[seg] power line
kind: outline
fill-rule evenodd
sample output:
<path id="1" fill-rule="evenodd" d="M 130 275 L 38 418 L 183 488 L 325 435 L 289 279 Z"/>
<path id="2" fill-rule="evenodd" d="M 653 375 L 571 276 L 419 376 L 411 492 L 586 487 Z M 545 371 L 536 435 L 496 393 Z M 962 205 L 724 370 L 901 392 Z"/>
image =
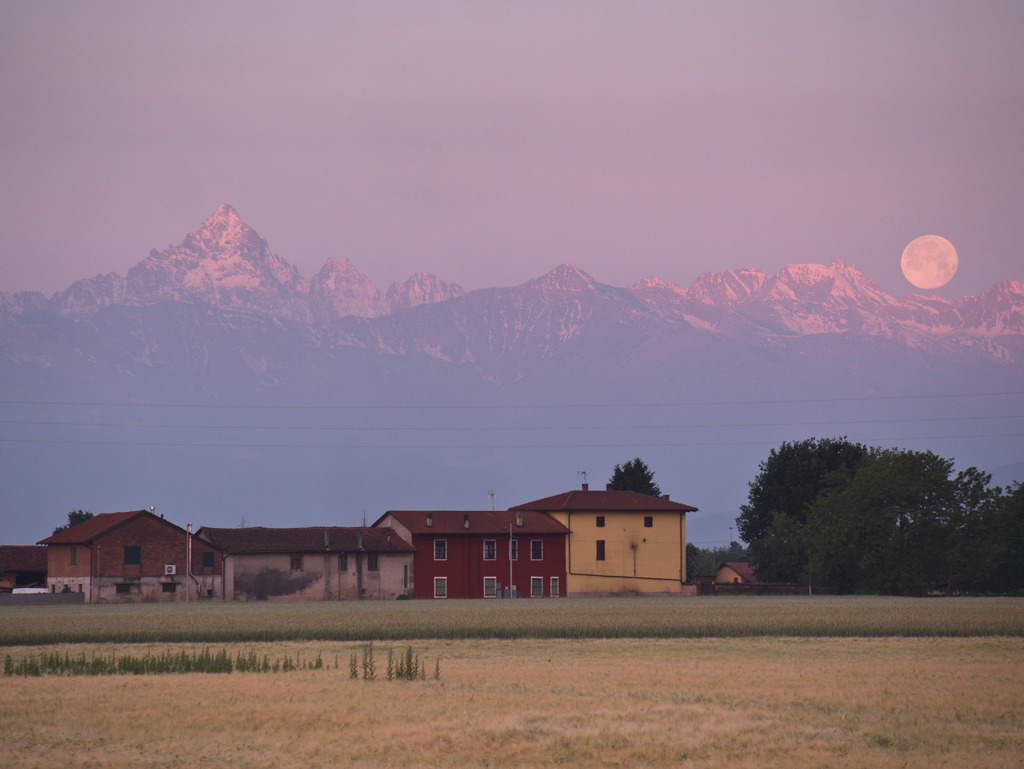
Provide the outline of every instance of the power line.
<path id="1" fill-rule="evenodd" d="M 271 448 L 294 449 L 404 449 L 408 450 L 429 449 L 552 449 L 575 448 L 628 448 L 635 447 L 658 448 L 680 448 L 685 447 L 771 445 L 777 444 L 779 440 L 723 441 L 700 441 L 657 443 L 642 441 L 618 443 L 498 444 L 310 444 L 288 443 L 220 443 L 119 441 L 34 439 L 0 438 L 0 443 L 125 446 L 156 447 L 217 448 Z M 983 434 L 860 438 L 859 441 L 883 443 L 897 441 L 947 440 L 1024 437 L 1024 433 L 1003 433 L 999 434 Z"/>
<path id="2" fill-rule="evenodd" d="M 410 404 L 382 405 L 357 404 L 311 405 L 287 404 L 283 405 L 263 404 L 254 405 L 194 403 L 151 403 L 129 402 L 0 400 L 0 405 L 141 408 L 247 409 L 252 410 L 496 410 L 594 409 L 653 408 L 707 406 L 776 405 L 808 403 L 833 403 L 918 400 L 1010 396 L 1024 395 L 1024 391 L 876 396 L 750 400 L 691 401 L 655 403 L 604 403 L 582 404 L 577 403 L 514 405 L 507 404 L 475 405 L 467 404 L 445 405 L 414 405 Z"/>
<path id="3" fill-rule="evenodd" d="M 381 432 L 528 431 L 607 431 L 630 430 L 663 430 L 780 427 L 877 424 L 1023 419 L 1024 414 L 996 415 L 891 418 L 887 419 L 860 419 L 776 422 L 731 423 L 705 423 L 678 425 L 643 425 L 521 426 L 421 426 L 358 426 L 352 425 L 334 426 L 244 425 L 211 425 L 195 424 L 183 425 L 151 423 L 126 423 L 34 420 L 0 420 L 1 425 L 57 426 L 138 429 L 250 430 L 267 431 L 303 431 L 320 432 L 343 431 Z"/>

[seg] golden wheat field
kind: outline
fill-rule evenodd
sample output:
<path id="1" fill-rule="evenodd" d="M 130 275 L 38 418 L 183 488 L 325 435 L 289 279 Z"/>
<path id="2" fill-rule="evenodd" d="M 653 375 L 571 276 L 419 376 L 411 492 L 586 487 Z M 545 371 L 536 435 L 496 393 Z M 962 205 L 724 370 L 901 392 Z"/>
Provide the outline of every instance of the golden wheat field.
<path id="1" fill-rule="evenodd" d="M 86 767 L 526 767 L 559 765 L 589 767 L 1018 767 L 1024 754 L 1024 638 L 1020 633 L 886 637 L 818 637 L 808 634 L 662 638 L 414 638 L 407 641 L 375 640 L 376 679 L 351 678 L 352 655 L 365 655 L 365 642 L 320 640 L 211 643 L 209 649 L 325 663 L 321 668 L 272 673 L 0 677 L 0 739 L 8 767 L 50 767 L 67 764 Z M 15 660 L 42 654 L 140 654 L 207 648 L 206 643 L 116 642 L 3 647 L 0 653 Z M 383 661 L 389 648 L 399 655 L 410 647 L 429 664 L 425 681 L 387 681 Z M 1021 602 L 979 603 L 1001 614 L 1020 612 Z M 249 606 L 251 619 L 281 617 L 272 606 Z M 182 617 L 179 613 L 139 606 L 142 616 Z M 4 633 L 23 620 L 18 616 L 0 612 Z M 740 604 L 708 604 L 701 609 L 733 612 Z M 893 602 L 877 598 L 875 608 L 884 615 Z M 761 604 L 785 614 L 788 602 Z M 632 603 L 635 614 L 651 608 L 641 599 Z M 871 603 L 861 599 L 846 605 L 863 608 Z M 940 600 L 926 610 L 947 611 Z M 564 602 L 570 618 L 576 606 Z"/>

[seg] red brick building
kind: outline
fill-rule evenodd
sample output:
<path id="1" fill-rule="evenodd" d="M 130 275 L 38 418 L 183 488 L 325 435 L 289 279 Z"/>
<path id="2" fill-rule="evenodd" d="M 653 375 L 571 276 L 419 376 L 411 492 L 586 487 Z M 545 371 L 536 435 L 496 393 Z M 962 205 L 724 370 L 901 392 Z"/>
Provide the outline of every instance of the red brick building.
<path id="1" fill-rule="evenodd" d="M 507 596 L 510 584 L 515 597 L 557 597 L 565 595 L 566 553 L 565 540 L 569 530 L 544 513 L 496 511 L 441 511 L 389 511 L 376 522 L 375 527 L 391 527 L 414 547 L 414 598 L 494 598 Z"/>
<path id="2" fill-rule="evenodd" d="M 195 537 L 182 528 L 149 511 L 136 511 L 100 514 L 38 542 L 47 547 L 47 584 L 52 592 L 83 592 L 87 602 L 181 601 L 222 597 L 222 582 L 223 557 L 218 547 Z"/>

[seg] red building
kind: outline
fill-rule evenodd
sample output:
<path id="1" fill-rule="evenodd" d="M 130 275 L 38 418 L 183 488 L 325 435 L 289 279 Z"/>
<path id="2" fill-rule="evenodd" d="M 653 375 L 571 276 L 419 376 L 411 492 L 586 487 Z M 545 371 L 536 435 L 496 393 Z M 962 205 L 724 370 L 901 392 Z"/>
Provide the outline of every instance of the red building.
<path id="1" fill-rule="evenodd" d="M 223 558 L 220 549 L 149 511 L 136 511 L 99 514 L 39 542 L 47 547 L 47 582 L 51 592 L 80 592 L 85 594 L 87 602 L 179 601 L 222 597 Z"/>
<path id="2" fill-rule="evenodd" d="M 507 597 L 510 584 L 513 597 L 565 597 L 566 552 L 565 539 L 569 530 L 544 513 L 496 511 L 389 511 L 373 525 L 392 528 L 415 548 L 413 567 L 414 598 L 488 598 Z"/>

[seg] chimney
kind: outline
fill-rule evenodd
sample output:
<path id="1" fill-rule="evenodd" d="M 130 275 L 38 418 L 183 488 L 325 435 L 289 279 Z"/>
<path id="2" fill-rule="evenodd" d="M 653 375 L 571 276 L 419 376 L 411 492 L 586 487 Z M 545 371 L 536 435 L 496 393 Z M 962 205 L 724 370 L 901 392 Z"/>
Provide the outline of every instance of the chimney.
<path id="1" fill-rule="evenodd" d="M 521 512 L 517 512 L 516 517 L 516 526 L 518 527 L 522 527 L 523 525 L 523 513 Z"/>
<path id="2" fill-rule="evenodd" d="M 426 527 L 430 528 L 431 527 L 433 526 L 433 517 L 432 513 L 428 512 L 426 516 Z"/>
<path id="3" fill-rule="evenodd" d="M 612 489 L 612 485 L 611 483 L 607 483 L 606 486 L 606 491 L 610 491 L 614 489 Z"/>
<path id="4" fill-rule="evenodd" d="M 670 499 L 670 495 L 668 494 L 664 494 L 663 496 L 662 494 L 662 499 L 669 501 Z"/>
<path id="5" fill-rule="evenodd" d="M 589 489 L 589 484 L 587 483 L 583 483 L 582 486 L 582 491 L 588 491 Z"/>
<path id="6" fill-rule="evenodd" d="M 470 517 L 468 513 L 464 515 L 464 524 L 463 522 L 464 529 L 468 529 L 470 526 Z"/>

